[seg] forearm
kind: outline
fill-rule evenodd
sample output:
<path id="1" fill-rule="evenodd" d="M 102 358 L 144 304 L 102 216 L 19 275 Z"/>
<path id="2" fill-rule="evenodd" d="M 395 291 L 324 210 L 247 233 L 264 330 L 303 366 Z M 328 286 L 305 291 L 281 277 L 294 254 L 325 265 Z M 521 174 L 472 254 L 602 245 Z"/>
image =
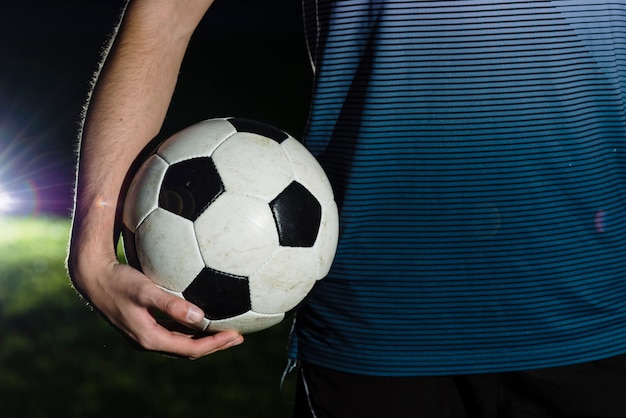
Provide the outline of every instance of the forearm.
<path id="1" fill-rule="evenodd" d="M 179 324 L 196 328 L 204 318 L 202 310 L 188 301 L 163 291 L 139 271 L 116 261 L 114 234 L 118 201 L 123 182 L 131 165 L 141 151 L 160 129 L 172 95 L 183 56 L 192 33 L 213 0 L 131 0 L 114 42 L 95 85 L 85 117 L 80 148 L 75 207 L 68 259 L 68 269 L 74 285 L 109 322 L 146 349 L 192 358 L 196 358 L 242 343 L 244 338 L 235 332 L 222 332 L 197 338 L 196 334 L 180 331 L 180 327 L 158 319 L 152 314 L 159 311 Z"/>
<path id="2" fill-rule="evenodd" d="M 115 215 L 121 186 L 129 168 L 138 154 L 159 131 L 169 105 L 185 50 L 193 30 L 212 0 L 137 0 L 129 3 L 123 20 L 95 84 L 85 115 L 81 141 L 77 177 L 76 196 L 69 264 L 70 268 L 81 270 L 81 264 L 92 264 L 93 260 L 83 255 L 88 254 L 92 257 L 112 259 L 115 249 L 114 235 Z"/>

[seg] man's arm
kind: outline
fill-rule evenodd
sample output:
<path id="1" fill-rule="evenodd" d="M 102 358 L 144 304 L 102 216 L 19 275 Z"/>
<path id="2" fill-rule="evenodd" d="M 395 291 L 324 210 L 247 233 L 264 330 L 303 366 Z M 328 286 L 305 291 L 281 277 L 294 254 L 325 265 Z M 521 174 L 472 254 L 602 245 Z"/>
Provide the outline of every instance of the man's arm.
<path id="1" fill-rule="evenodd" d="M 139 153 L 160 130 L 173 93 L 181 63 L 191 35 L 213 0 L 131 0 L 128 4 L 118 30 L 93 89 L 85 116 L 80 149 L 76 189 L 76 198 L 68 260 L 68 269 L 75 287 L 115 326 L 127 334 L 145 348 L 195 358 L 242 342 L 242 336 L 232 332 L 224 332 L 198 339 L 167 329 L 158 323 L 148 311 L 156 309 L 184 324 L 192 324 L 201 321 L 203 312 L 188 302 L 160 290 L 146 277 L 139 272 L 117 262 L 114 232 L 120 189 L 129 168 Z"/>

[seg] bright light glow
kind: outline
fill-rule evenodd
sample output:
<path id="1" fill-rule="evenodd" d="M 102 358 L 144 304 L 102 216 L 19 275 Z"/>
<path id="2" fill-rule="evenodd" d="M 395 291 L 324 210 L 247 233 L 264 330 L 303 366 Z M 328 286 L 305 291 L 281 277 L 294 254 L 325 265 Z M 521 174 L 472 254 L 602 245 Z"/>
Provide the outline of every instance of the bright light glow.
<path id="1" fill-rule="evenodd" d="M 17 203 L 17 200 L 13 197 L 10 194 L 0 187 L 0 212 L 8 212 L 14 209 Z"/>
<path id="2" fill-rule="evenodd" d="M 108 206 L 109 205 L 107 201 L 102 198 L 97 198 L 96 201 L 96 207 L 99 208 L 103 208 Z"/>

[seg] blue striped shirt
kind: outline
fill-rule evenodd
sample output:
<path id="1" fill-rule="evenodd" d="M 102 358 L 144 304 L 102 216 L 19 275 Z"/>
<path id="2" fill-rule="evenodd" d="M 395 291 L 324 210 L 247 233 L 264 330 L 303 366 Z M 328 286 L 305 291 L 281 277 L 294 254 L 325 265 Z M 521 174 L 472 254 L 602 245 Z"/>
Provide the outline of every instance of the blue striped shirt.
<path id="1" fill-rule="evenodd" d="M 587 361 L 626 352 L 626 167 L 624 90 L 626 79 L 626 1 L 487 1 L 305 0 L 305 21 L 316 78 L 306 142 L 328 172 L 341 210 L 341 232 L 338 253 L 330 273 L 297 317 L 293 351 L 300 359 L 341 371 L 373 375 L 436 375 L 531 369 Z"/>

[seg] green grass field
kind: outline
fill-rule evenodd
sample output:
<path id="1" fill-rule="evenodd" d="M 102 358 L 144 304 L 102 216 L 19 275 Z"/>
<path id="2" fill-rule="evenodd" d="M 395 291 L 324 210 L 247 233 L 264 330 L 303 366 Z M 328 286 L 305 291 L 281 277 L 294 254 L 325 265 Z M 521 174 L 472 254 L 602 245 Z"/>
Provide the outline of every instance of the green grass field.
<path id="1" fill-rule="evenodd" d="M 169 358 L 158 354 L 136 351 L 127 341 L 81 301 L 70 286 L 63 266 L 69 227 L 69 220 L 52 218 L 0 218 L 0 394 L 2 417 L 50 418 L 129 417 L 270 417 L 277 418 L 290 416 L 290 396 L 281 394 L 280 379 L 286 360 L 285 350 L 289 325 L 288 319 L 276 327 L 248 336 L 244 345 L 195 361 Z"/>

